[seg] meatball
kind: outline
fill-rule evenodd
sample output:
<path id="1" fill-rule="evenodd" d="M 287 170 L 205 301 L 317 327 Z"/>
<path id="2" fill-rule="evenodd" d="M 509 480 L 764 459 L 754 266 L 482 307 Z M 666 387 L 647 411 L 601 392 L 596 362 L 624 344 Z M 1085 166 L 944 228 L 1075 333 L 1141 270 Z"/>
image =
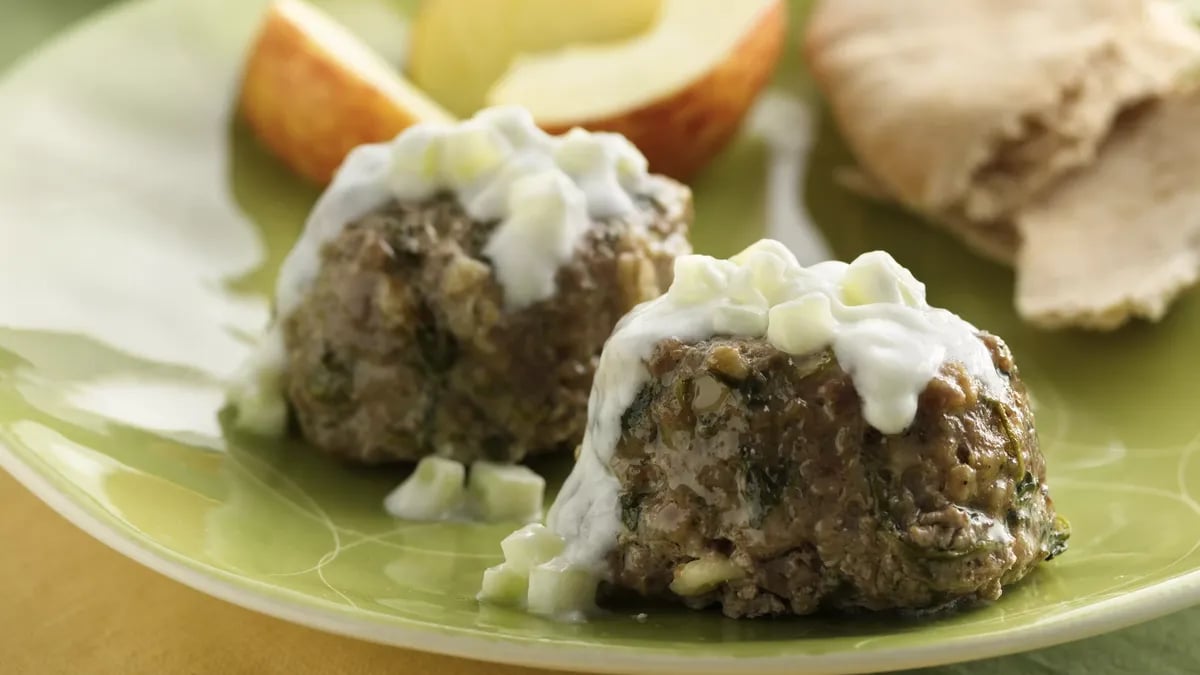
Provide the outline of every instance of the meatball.
<path id="1" fill-rule="evenodd" d="M 940 609 L 966 601 L 994 599 L 1043 561 L 1065 550 L 1066 522 L 1057 517 L 1044 480 L 1046 471 L 1026 393 L 1006 345 L 994 335 L 979 333 L 1009 391 L 991 397 L 955 362 L 947 362 L 920 395 L 917 416 L 904 432 L 887 436 L 866 423 L 854 384 L 829 350 L 806 356 L 790 356 L 762 339 L 717 337 L 692 343 L 659 341 L 647 363 L 651 376 L 624 414 L 611 468 L 620 485 L 621 534 L 607 560 L 614 589 L 682 600 L 694 608 L 719 603 L 728 617 L 813 613 L 820 610 Z M 711 582 L 680 594 L 680 571 L 694 561 L 721 561 Z"/>
<path id="2" fill-rule="evenodd" d="M 416 203 L 394 201 L 350 224 L 322 249 L 320 273 L 302 305 L 283 320 L 287 357 L 284 388 L 303 436 L 328 453 L 368 464 L 414 459 L 433 454 L 460 460 L 519 461 L 527 455 L 574 447 L 583 436 L 589 388 L 601 348 L 619 318 L 636 304 L 656 297 L 670 284 L 673 258 L 690 250 L 685 236 L 691 219 L 690 191 L 678 183 L 656 176 L 631 215 L 594 222 L 571 260 L 558 269 L 555 296 L 517 310 L 506 310 L 503 291 L 483 250 L 497 222 L 473 222 L 451 195 Z"/>

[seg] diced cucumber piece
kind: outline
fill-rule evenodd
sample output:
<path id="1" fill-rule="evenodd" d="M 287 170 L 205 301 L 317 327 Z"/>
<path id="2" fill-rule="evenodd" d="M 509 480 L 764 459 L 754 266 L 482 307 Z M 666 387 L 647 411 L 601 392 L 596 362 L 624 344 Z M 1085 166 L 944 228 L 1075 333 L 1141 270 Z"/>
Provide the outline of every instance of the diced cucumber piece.
<path id="1" fill-rule="evenodd" d="M 768 309 L 764 306 L 730 304 L 718 306 L 714 311 L 713 324 L 716 331 L 722 334 L 751 337 L 761 337 L 766 333 L 768 326 Z"/>
<path id="2" fill-rule="evenodd" d="M 512 533 L 501 542 L 501 547 L 505 557 L 505 563 L 510 567 L 527 575 L 529 570 L 558 556 L 564 550 L 565 542 L 561 537 L 540 524 L 530 524 Z"/>
<path id="3" fill-rule="evenodd" d="M 915 307 L 921 305 L 925 300 L 925 287 L 921 282 L 917 281 L 910 271 L 900 265 L 889 254 L 879 251 L 864 253 L 849 264 L 843 278 L 841 292 L 843 302 L 849 306 L 879 303 L 901 304 Z"/>
<path id="4" fill-rule="evenodd" d="M 481 124 L 462 124 L 447 131 L 443 136 L 440 156 L 442 177 L 452 186 L 457 187 L 470 185 L 484 174 L 495 171 L 503 164 L 511 146 L 500 132 Z"/>
<path id="5" fill-rule="evenodd" d="M 529 578 L 527 574 L 514 570 L 507 564 L 501 564 L 489 568 L 484 571 L 480 591 L 477 596 L 477 600 L 495 604 L 519 607 L 524 606 L 528 589 Z"/>
<path id="6" fill-rule="evenodd" d="M 752 286 L 769 305 L 777 304 L 788 295 L 789 277 L 788 271 L 798 265 L 795 255 L 782 244 L 774 240 L 762 239 L 752 245 L 730 259 L 746 271 Z"/>
<path id="7" fill-rule="evenodd" d="M 472 463 L 468 484 L 468 492 L 478 516 L 485 521 L 517 520 L 527 522 L 540 521 L 546 480 L 525 466 L 499 464 L 483 461 Z"/>
<path id="8" fill-rule="evenodd" d="M 767 336 L 770 342 L 789 354 L 807 354 L 819 351 L 831 344 L 838 328 L 838 323 L 833 314 L 832 305 L 827 295 L 816 293 L 811 293 L 802 297 L 779 304 L 770 309 Z"/>
<path id="9" fill-rule="evenodd" d="M 439 457 L 426 457 L 420 461 L 412 474 L 385 499 L 384 506 L 388 513 L 397 518 L 409 520 L 426 521 L 441 520 L 461 514 L 464 498 L 464 484 L 465 468 L 462 463 Z"/>
<path id="10" fill-rule="evenodd" d="M 674 578 L 669 587 L 671 591 L 680 596 L 686 597 L 700 595 L 714 589 L 722 583 L 741 578 L 745 572 L 724 556 L 713 556 L 691 561 L 681 566 L 675 570 Z"/>
<path id="11" fill-rule="evenodd" d="M 699 255 L 683 255 L 674 260 L 673 281 L 667 292 L 670 298 L 683 305 L 692 305 L 706 302 L 725 293 L 731 276 L 736 267 L 730 262 Z"/>
<path id="12" fill-rule="evenodd" d="M 281 437 L 287 427 L 288 410 L 286 402 L 281 394 L 266 391 L 256 386 L 242 391 L 237 394 L 234 424 L 236 428 L 254 435 L 269 438 Z"/>
<path id="13" fill-rule="evenodd" d="M 568 620 L 581 618 L 588 611 L 594 608 L 598 579 L 590 570 L 570 564 L 560 557 L 532 568 L 529 575 L 527 602 L 528 610 L 533 613 Z"/>

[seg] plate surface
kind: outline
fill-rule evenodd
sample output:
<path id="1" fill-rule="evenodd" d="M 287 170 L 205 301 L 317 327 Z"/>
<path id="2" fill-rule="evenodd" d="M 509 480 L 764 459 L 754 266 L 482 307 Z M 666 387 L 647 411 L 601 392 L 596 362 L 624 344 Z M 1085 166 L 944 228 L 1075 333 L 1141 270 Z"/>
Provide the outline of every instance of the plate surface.
<path id="1" fill-rule="evenodd" d="M 296 443 L 264 443 L 223 433 L 217 418 L 223 380 L 235 369 L 268 316 L 267 290 L 316 193 L 291 177 L 228 120 L 238 69 L 261 2 L 144 0 L 111 10 L 35 54 L 0 85 L 0 346 L 0 464 L 88 532 L 153 568 L 226 600 L 316 627 L 396 645 L 532 665 L 617 672 L 671 671 L 854 672 L 946 662 L 1022 650 L 1098 633 L 1200 601 L 1200 427 L 1194 418 L 1200 297 L 1191 293 L 1160 326 L 1136 326 L 1112 335 L 1044 334 L 1020 325 L 1011 309 L 1011 272 L 971 257 L 951 240 L 895 211 L 854 198 L 836 186 L 830 175 L 849 158 L 832 132 L 819 134 L 806 181 L 807 207 L 842 257 L 884 247 L 929 284 L 932 300 L 1007 338 L 1032 389 L 1055 500 L 1074 525 L 1071 550 L 988 607 L 935 621 L 813 620 L 734 622 L 713 614 L 652 607 L 644 623 L 619 613 L 582 625 L 560 625 L 474 602 L 481 569 L 499 561 L 497 542 L 511 526 L 396 524 L 378 506 L 404 471 L 352 469 L 318 457 Z M 744 138 L 697 182 L 697 250 L 726 255 L 762 235 L 765 150 Z M 775 86 L 802 96 L 812 95 L 793 43 Z M 378 27 L 368 0 L 340 0 L 334 11 Z"/>

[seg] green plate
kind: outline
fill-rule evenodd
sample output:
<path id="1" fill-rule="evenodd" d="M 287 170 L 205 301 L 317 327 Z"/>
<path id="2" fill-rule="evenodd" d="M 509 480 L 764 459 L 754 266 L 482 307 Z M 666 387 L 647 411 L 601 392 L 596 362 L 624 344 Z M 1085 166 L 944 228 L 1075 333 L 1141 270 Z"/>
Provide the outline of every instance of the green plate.
<path id="1" fill-rule="evenodd" d="M 400 524 L 385 517 L 379 502 L 403 473 L 349 468 L 320 458 L 297 443 L 264 443 L 224 433 L 217 419 L 223 380 L 237 366 L 268 316 L 267 289 L 315 194 L 262 153 L 229 118 L 240 62 L 262 3 L 143 0 L 106 13 L 32 56 L 0 85 L 0 413 L 1 464 L 77 525 L 144 564 L 228 601 L 319 628 L 407 647 L 534 665 L 619 672 L 833 672 L 879 670 L 976 658 L 1047 645 L 1123 626 L 1191 604 L 1200 598 L 1200 436 L 1194 413 L 1200 298 L 1191 293 L 1160 326 L 1138 325 L 1112 335 L 1039 333 L 1020 324 L 1011 309 L 1011 273 L 972 257 L 944 236 L 892 210 L 858 200 L 834 185 L 831 171 L 849 160 L 833 133 L 820 134 L 806 182 L 807 205 L 842 257 L 884 247 L 929 283 L 934 300 L 1007 337 L 1032 388 L 1056 501 L 1075 526 L 1071 550 L 988 607 L 933 621 L 807 619 L 737 622 L 708 614 L 652 606 L 643 622 L 619 612 L 583 625 L 559 625 L 473 601 L 481 569 L 499 560 L 497 543 L 509 526 Z M 697 183 L 697 249 L 725 255 L 761 235 L 765 152 L 753 140 L 741 139 Z M 792 44 L 775 86 L 804 96 L 811 95 Z M 376 29 L 387 24 L 377 5 L 341 0 L 332 8 Z"/>

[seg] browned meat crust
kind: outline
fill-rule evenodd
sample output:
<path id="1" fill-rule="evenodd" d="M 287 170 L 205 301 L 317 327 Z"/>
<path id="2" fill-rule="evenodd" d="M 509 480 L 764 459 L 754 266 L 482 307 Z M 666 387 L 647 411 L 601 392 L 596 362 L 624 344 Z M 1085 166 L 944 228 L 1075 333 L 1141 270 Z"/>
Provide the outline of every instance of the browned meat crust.
<path id="1" fill-rule="evenodd" d="M 350 225 L 324 249 L 322 269 L 306 302 L 284 322 L 288 357 L 286 390 L 304 437 L 325 451 L 364 463 L 417 459 L 433 453 L 467 462 L 479 458 L 514 462 L 530 454 L 569 448 L 580 442 L 585 424 L 587 399 L 601 347 L 619 318 L 636 304 L 655 297 L 669 286 L 674 256 L 691 252 L 685 236 L 691 219 L 690 191 L 671 180 L 655 178 L 653 194 L 638 201 L 639 211 L 632 216 L 595 223 L 574 259 L 558 270 L 556 296 L 514 312 L 505 309 L 502 291 L 482 251 L 496 223 L 473 223 L 453 199 L 442 197 L 423 203 L 392 203 Z"/>
<path id="2" fill-rule="evenodd" d="M 1009 399 L 987 397 L 957 363 L 947 364 L 922 394 L 916 421 L 903 434 L 883 435 L 865 422 L 853 383 L 830 352 L 794 358 L 759 340 L 717 337 L 690 345 L 671 340 L 659 344 L 649 362 L 652 378 L 623 416 L 623 432 L 611 466 L 620 483 L 623 531 L 610 561 L 615 586 L 649 596 L 677 598 L 668 588 L 678 567 L 692 560 L 726 555 L 741 570 L 741 577 L 683 601 L 697 608 L 718 602 L 730 617 L 810 613 L 823 609 L 936 609 L 966 600 L 998 598 L 1002 589 L 1065 548 L 1066 525 L 1055 513 L 1045 482 L 1045 468 L 1025 390 L 1006 346 L 999 338 L 982 333 L 997 368 L 1009 381 Z"/>

